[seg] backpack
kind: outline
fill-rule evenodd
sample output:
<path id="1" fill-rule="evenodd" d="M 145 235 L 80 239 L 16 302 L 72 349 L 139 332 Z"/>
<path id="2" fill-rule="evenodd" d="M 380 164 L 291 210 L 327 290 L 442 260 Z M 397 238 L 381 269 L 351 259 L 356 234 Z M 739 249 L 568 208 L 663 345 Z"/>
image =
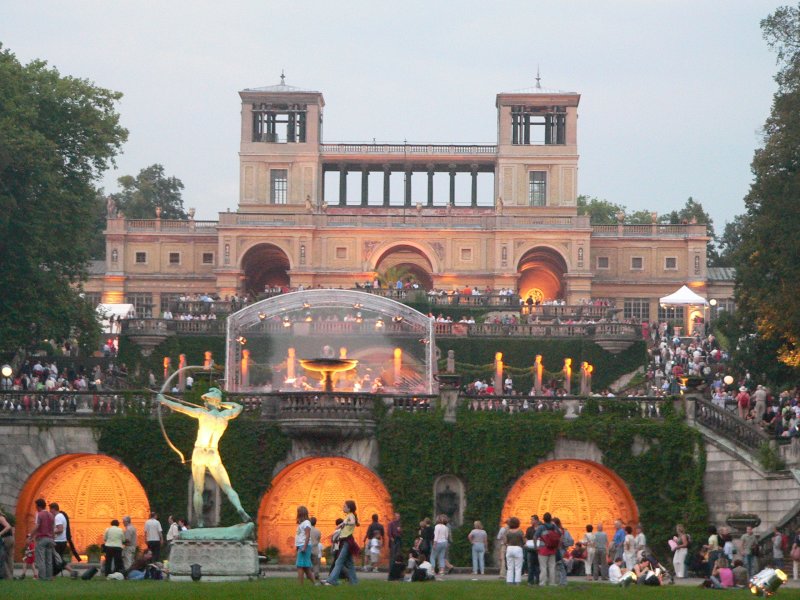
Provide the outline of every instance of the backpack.
<path id="1" fill-rule="evenodd" d="M 560 545 L 562 536 L 560 531 L 555 527 L 551 529 L 547 529 L 541 537 L 545 547 L 550 550 L 557 550 Z"/>

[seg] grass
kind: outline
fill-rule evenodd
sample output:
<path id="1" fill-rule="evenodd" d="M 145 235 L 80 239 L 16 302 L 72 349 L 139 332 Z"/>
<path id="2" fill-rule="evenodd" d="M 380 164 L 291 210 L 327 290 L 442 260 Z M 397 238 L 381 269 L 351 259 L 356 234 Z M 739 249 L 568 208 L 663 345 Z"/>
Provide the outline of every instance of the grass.
<path id="1" fill-rule="evenodd" d="M 59 578 L 49 583 L 30 580 L 9 582 L 0 580 L 0 597 L 29 600 L 75 599 L 88 600 L 140 599 L 192 600 L 196 598 L 211 599 L 252 599 L 256 598 L 299 599 L 440 600 L 474 599 L 479 600 L 518 600 L 522 597 L 541 599 L 569 599 L 614 600 L 640 598 L 668 598 L 672 600 L 727 597 L 732 595 L 742 599 L 754 596 L 747 590 L 736 590 L 725 593 L 681 585 L 658 588 L 633 587 L 622 589 L 605 584 L 591 584 L 571 581 L 566 588 L 529 588 L 525 586 L 510 586 L 496 579 L 478 582 L 466 581 L 453 581 L 407 584 L 372 580 L 364 580 L 354 587 L 343 585 L 334 588 L 328 587 L 299 586 L 294 578 L 271 578 L 252 582 L 230 583 L 194 583 L 107 581 L 98 578 L 87 582 Z M 800 588 L 782 589 L 775 595 L 778 600 L 800 599 Z"/>

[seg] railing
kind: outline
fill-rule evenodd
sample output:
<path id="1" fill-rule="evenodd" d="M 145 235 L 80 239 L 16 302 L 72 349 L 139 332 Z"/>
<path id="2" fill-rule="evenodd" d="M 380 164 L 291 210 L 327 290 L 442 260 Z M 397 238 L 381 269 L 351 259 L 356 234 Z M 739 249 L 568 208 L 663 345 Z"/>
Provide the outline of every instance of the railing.
<path id="1" fill-rule="evenodd" d="M 216 229 L 219 221 L 205 220 L 200 221 L 196 220 L 147 219 L 130 219 L 125 221 L 126 231 L 130 232 L 153 231 L 162 231 L 170 233 L 191 233 L 199 231 L 206 233 L 213 233 Z"/>
<path id="2" fill-rule="evenodd" d="M 623 418 L 635 418 L 658 419 L 663 418 L 664 407 L 673 400 L 661 397 L 646 397 L 614 398 L 566 396 L 559 397 L 547 396 L 532 396 L 512 395 L 493 396 L 481 395 L 477 396 L 461 395 L 458 402 L 470 411 L 483 412 L 524 413 L 564 413 L 568 416 L 577 417 L 583 412 L 588 402 L 597 402 L 599 413 L 612 413 Z"/>
<path id="3" fill-rule="evenodd" d="M 6 391 L 0 393 L 0 415 L 17 416 L 88 417 L 106 417 L 123 414 L 150 414 L 154 407 L 154 395 L 148 391 L 129 392 L 124 394 L 117 391 L 103 392 L 50 392 Z"/>
<path id="4" fill-rule="evenodd" d="M 520 306 L 522 314 L 536 317 L 553 319 L 554 318 L 583 318 L 598 319 L 606 317 L 609 310 L 614 310 L 613 307 L 587 304 L 580 305 L 528 305 L 524 303 Z"/>
<path id="5" fill-rule="evenodd" d="M 320 145 L 320 154 L 390 154 L 395 155 L 399 154 L 450 155 L 484 155 L 493 156 L 497 154 L 497 146 L 490 144 L 434 144 L 384 143 L 329 143 Z"/>
<path id="6" fill-rule="evenodd" d="M 435 323 L 435 336 L 498 337 L 616 337 L 627 339 L 638 339 L 641 335 L 641 327 L 635 325 L 613 322 L 615 323 L 600 323 L 592 324 L 586 323 L 564 324 L 518 324 L 514 325 L 492 324 L 479 324 L 471 325 L 459 323 Z"/>
<path id="7" fill-rule="evenodd" d="M 129 319 L 121 321 L 122 333 L 137 335 L 156 335 L 187 334 L 220 335 L 225 333 L 226 321 L 222 319 L 194 319 L 190 320 L 172 319 Z"/>
<path id="8" fill-rule="evenodd" d="M 701 224 L 664 224 L 642 225 L 622 224 L 620 225 L 592 225 L 592 237 L 672 237 L 683 238 L 693 236 L 706 236 L 706 226 Z"/>
<path id="9" fill-rule="evenodd" d="M 764 444 L 769 443 L 771 438 L 766 432 L 742 419 L 732 411 L 720 407 L 705 399 L 697 399 L 695 403 L 695 411 L 694 418 L 696 422 L 721 435 L 736 444 L 743 446 L 751 451 L 757 451 Z"/>

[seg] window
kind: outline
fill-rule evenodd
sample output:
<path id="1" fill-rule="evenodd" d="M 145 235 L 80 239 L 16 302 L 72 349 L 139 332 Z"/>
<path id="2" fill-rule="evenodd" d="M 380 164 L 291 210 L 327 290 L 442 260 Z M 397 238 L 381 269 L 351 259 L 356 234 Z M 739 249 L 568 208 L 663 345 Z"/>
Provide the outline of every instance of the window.
<path id="1" fill-rule="evenodd" d="M 546 202 L 546 172 L 542 171 L 531 171 L 529 174 L 529 200 L 531 206 L 545 206 Z"/>
<path id="2" fill-rule="evenodd" d="M 111 256 L 111 260 L 113 263 L 117 263 L 119 254 L 117 249 L 116 248 L 112 250 Z"/>
<path id="3" fill-rule="evenodd" d="M 252 108 L 253 120 L 253 142 L 282 143 L 302 143 L 306 141 L 307 104 L 269 104 L 263 103 L 258 105 L 253 104 Z"/>
<path id="4" fill-rule="evenodd" d="M 609 257 L 605 256 L 598 256 L 597 259 L 597 268 L 600 269 L 609 269 Z"/>
<path id="5" fill-rule="evenodd" d="M 180 254 L 179 252 L 170 252 L 169 255 L 169 264 L 172 265 L 179 265 L 181 262 L 180 258 L 181 260 Z"/>
<path id="6" fill-rule="evenodd" d="M 460 251 L 461 261 L 466 262 L 471 262 L 472 260 L 472 249 L 470 248 L 462 248 Z"/>
<path id="7" fill-rule="evenodd" d="M 626 319 L 632 319 L 638 322 L 650 321 L 649 306 L 650 304 L 649 299 L 635 298 L 624 298 L 624 304 L 623 317 Z"/>
<path id="8" fill-rule="evenodd" d="M 136 252 L 135 255 L 135 263 L 138 264 L 146 264 L 147 262 L 147 253 L 145 252 Z"/>
<path id="9" fill-rule="evenodd" d="M 178 312 L 178 303 L 182 294 L 178 293 L 160 293 L 160 308 L 163 314 L 164 311 Z"/>
<path id="10" fill-rule="evenodd" d="M 643 258 L 641 257 L 632 257 L 631 260 L 631 270 L 643 270 Z"/>
<path id="11" fill-rule="evenodd" d="M 345 247 L 336 247 L 335 251 L 335 255 L 337 259 L 346 259 L 347 257 L 347 248 Z"/>
<path id="12" fill-rule="evenodd" d="M 665 257 L 665 264 L 664 266 L 665 270 L 677 270 L 677 258 L 675 257 Z"/>
<path id="13" fill-rule="evenodd" d="M 84 292 L 83 295 L 84 300 L 90 305 L 92 309 L 96 309 L 97 305 L 101 303 L 101 299 L 102 295 L 100 292 Z"/>
<path id="14" fill-rule="evenodd" d="M 284 169 L 272 169 L 270 172 L 270 200 L 272 204 L 287 204 L 287 199 L 288 170 Z"/>
<path id="15" fill-rule="evenodd" d="M 665 321 L 680 325 L 684 322 L 684 306 L 667 306 L 659 306 L 658 316 L 660 323 Z"/>
<path id="16" fill-rule="evenodd" d="M 214 262 L 214 254 L 211 252 L 205 252 L 203 253 L 202 254 L 202 264 L 213 264 Z"/>
<path id="17" fill-rule="evenodd" d="M 512 126 L 512 144 L 517 145 L 549 145 L 566 143 L 566 108 L 562 106 L 541 107 L 513 106 L 511 110 Z"/>
<path id="18" fill-rule="evenodd" d="M 130 293 L 126 295 L 126 302 L 133 305 L 135 309 L 137 318 L 152 318 L 152 310 L 153 306 L 151 293 Z"/>

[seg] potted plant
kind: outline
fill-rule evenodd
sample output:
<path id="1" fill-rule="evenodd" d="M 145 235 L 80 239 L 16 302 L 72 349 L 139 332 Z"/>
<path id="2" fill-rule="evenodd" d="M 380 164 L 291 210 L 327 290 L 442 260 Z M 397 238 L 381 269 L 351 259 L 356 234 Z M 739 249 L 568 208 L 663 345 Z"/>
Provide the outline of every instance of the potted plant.
<path id="1" fill-rule="evenodd" d="M 96 544 L 92 544 L 87 546 L 85 550 L 87 557 L 87 563 L 100 563 L 101 561 L 102 549 L 100 545 Z"/>

